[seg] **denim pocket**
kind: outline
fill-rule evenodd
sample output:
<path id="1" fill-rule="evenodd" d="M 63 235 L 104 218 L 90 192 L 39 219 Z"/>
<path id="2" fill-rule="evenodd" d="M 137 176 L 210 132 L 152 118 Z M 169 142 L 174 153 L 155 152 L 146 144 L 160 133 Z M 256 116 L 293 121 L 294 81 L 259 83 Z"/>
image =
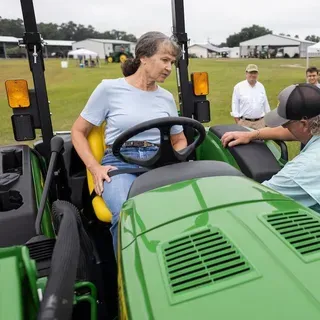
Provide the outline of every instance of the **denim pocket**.
<path id="1" fill-rule="evenodd" d="M 155 155 L 158 150 L 158 147 L 128 147 L 126 148 L 121 148 L 120 151 L 124 156 L 130 157 L 134 159 L 140 160 L 144 159 L 143 160 L 151 158 Z M 138 165 L 132 164 L 127 163 L 122 161 L 115 156 L 114 155 L 111 148 L 106 150 L 101 164 L 104 165 L 112 165 L 114 166 L 123 168 L 124 167 L 138 167 Z"/>
<path id="2" fill-rule="evenodd" d="M 140 159 L 147 159 L 151 158 L 157 153 L 158 149 L 158 147 L 149 147 L 145 148 L 141 148 L 139 151 L 139 155 Z"/>
<path id="3" fill-rule="evenodd" d="M 107 149 L 101 163 L 103 165 L 111 165 L 117 167 L 118 169 L 123 168 L 134 168 L 138 167 L 138 165 L 132 164 L 127 163 L 122 161 L 115 156 L 112 151 L 112 149 L 109 150 Z M 137 148 L 121 148 L 120 152 L 125 156 L 128 156 L 133 158 L 140 159 L 139 152 L 138 150 L 133 150 Z"/>

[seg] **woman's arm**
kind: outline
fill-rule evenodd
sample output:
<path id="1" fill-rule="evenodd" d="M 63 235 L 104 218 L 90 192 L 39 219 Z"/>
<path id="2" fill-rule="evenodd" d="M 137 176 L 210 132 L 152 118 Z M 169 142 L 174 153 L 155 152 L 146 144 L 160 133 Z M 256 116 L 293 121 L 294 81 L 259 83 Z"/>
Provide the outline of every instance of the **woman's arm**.
<path id="1" fill-rule="evenodd" d="M 89 122 L 80 116 L 79 116 L 73 125 L 71 131 L 72 142 L 75 149 L 87 168 L 90 170 L 92 168 L 99 165 L 99 164 L 91 152 L 87 137 L 94 126 Z"/>
<path id="2" fill-rule="evenodd" d="M 183 149 L 187 147 L 187 140 L 185 136 L 183 131 L 179 133 L 171 135 L 171 143 L 175 150 L 178 151 Z"/>
<path id="3" fill-rule="evenodd" d="M 75 149 L 87 168 L 91 173 L 93 177 L 95 186 L 95 190 L 98 195 L 101 195 L 103 191 L 103 181 L 105 180 L 109 183 L 111 180 L 107 173 L 110 169 L 117 169 L 116 167 L 110 166 L 103 166 L 96 160 L 91 151 L 87 137 L 94 126 L 89 122 L 80 116 L 79 116 L 73 125 L 71 131 L 72 142 Z"/>

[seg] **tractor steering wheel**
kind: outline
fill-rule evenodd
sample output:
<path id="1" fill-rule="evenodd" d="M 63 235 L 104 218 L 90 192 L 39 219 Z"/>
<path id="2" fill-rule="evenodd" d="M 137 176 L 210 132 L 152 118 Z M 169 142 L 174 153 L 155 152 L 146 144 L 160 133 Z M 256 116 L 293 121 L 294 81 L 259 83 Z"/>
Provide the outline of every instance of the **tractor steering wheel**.
<path id="1" fill-rule="evenodd" d="M 189 155 L 204 141 L 206 134 L 205 129 L 201 123 L 193 119 L 182 117 L 165 117 L 144 122 L 133 127 L 120 134 L 113 144 L 112 151 L 117 158 L 127 163 L 135 164 L 146 168 L 151 169 L 174 163 L 186 161 Z M 160 129 L 160 145 L 158 150 L 154 156 L 148 159 L 137 159 L 121 154 L 120 149 L 126 141 L 138 134 L 154 128 Z M 170 128 L 175 125 L 180 125 L 190 127 L 194 129 L 198 132 L 197 138 L 188 146 L 178 152 L 172 147 L 170 139 Z"/>

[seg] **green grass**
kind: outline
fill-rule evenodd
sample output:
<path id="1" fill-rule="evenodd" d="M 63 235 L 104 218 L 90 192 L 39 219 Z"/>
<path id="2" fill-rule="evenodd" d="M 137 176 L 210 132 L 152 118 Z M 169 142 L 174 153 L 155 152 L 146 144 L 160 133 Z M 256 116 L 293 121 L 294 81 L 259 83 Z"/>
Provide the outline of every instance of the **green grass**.
<path id="1" fill-rule="evenodd" d="M 281 89 L 295 82 L 305 82 L 305 59 L 289 60 L 291 59 L 261 60 L 235 59 L 231 60 L 223 59 L 219 60 L 207 59 L 190 59 L 190 71 L 207 71 L 209 75 L 210 91 L 208 98 L 211 104 L 211 124 L 222 124 L 233 123 L 230 113 L 231 104 L 230 104 L 233 87 L 237 82 L 243 80 L 245 67 L 249 62 L 258 64 L 260 71 L 260 80 L 265 86 L 271 108 L 275 107 L 277 102 L 277 95 Z M 101 64 L 101 68 L 83 69 L 78 68 L 75 61 L 69 61 L 69 69 L 60 68 L 60 60 L 51 59 L 45 61 L 45 74 L 54 130 L 70 130 L 73 123 L 85 105 L 87 100 L 94 89 L 103 78 L 114 78 L 122 76 L 119 64 Z M 5 90 L 4 81 L 8 79 L 20 78 L 27 79 L 31 89 L 33 84 L 28 62 L 23 59 L 14 59 L 10 60 L 0 60 L 0 144 L 6 144 L 15 143 L 13 138 L 10 117 L 12 112 L 8 105 Z M 177 97 L 175 71 L 162 86 L 167 89 Z M 298 143 L 290 143 L 290 158 L 298 153 Z M 320 59 L 311 63 L 320 66 Z M 296 64 L 301 67 L 289 67 Z"/>

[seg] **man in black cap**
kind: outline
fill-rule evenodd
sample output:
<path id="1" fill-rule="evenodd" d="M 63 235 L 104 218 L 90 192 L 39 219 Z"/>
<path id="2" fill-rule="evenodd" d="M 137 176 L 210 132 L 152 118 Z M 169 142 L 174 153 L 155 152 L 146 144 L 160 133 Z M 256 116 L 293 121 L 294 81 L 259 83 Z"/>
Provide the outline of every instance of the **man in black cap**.
<path id="1" fill-rule="evenodd" d="M 320 89 L 313 85 L 304 83 L 302 84 L 292 85 L 281 91 L 278 97 L 279 102 L 277 108 L 265 115 L 265 123 L 270 128 L 265 128 L 248 132 L 228 132 L 223 135 L 221 139 L 223 145 L 231 147 L 240 144 L 246 144 L 255 139 L 272 140 L 294 140 L 299 141 L 305 145 L 300 154 L 290 161 L 275 175 L 270 180 L 262 182 L 262 184 L 290 197 L 308 207 L 310 207 L 320 213 Z"/>

